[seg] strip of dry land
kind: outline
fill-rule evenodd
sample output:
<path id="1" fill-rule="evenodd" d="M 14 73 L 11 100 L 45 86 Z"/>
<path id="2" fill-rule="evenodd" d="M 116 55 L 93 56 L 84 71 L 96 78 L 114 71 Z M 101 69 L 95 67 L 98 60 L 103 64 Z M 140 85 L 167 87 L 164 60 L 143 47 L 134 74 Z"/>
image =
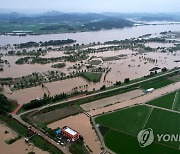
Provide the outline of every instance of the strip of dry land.
<path id="1" fill-rule="evenodd" d="M 135 90 L 121 94 L 106 98 L 95 101 L 85 104 L 81 105 L 81 106 L 85 111 L 89 111 L 105 107 L 118 103 L 123 102 L 123 101 L 132 99 L 143 95 L 144 94 L 143 91 L 138 89 L 139 90 Z"/>
<path id="2" fill-rule="evenodd" d="M 94 116 L 105 113 L 105 112 L 109 112 L 123 108 L 130 106 L 132 106 L 136 104 L 140 104 L 148 102 L 159 97 L 161 97 L 161 96 L 166 94 L 180 89 L 180 82 L 176 82 L 178 83 L 172 84 L 167 86 L 156 90 L 151 93 L 149 93 L 140 97 L 135 98 L 130 100 L 122 101 L 124 102 L 119 103 L 109 106 L 103 108 L 95 109 L 97 110 L 92 110 L 89 112 L 88 113 L 93 116 Z"/>

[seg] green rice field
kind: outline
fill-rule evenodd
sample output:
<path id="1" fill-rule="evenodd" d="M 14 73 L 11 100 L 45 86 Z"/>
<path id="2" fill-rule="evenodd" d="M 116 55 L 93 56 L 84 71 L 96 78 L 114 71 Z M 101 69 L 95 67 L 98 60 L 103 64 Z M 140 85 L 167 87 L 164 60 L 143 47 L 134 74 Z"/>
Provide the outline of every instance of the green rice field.
<path id="1" fill-rule="evenodd" d="M 179 90 L 157 99 L 150 102 L 146 105 L 139 105 L 124 109 L 111 113 L 99 116 L 95 119 L 96 123 L 99 124 L 100 131 L 101 131 L 104 138 L 105 145 L 111 150 L 118 154 L 159 154 L 176 154 L 180 153 L 179 146 L 180 146 L 180 142 L 175 142 L 171 141 L 171 142 L 158 141 L 157 134 L 180 134 L 180 112 L 178 112 L 180 107 L 180 95 Z M 155 137 L 154 142 L 150 145 L 144 148 L 140 148 L 137 138 L 137 134 L 142 130 L 147 128 L 152 128 Z M 172 110 L 173 104 L 174 106 Z"/>

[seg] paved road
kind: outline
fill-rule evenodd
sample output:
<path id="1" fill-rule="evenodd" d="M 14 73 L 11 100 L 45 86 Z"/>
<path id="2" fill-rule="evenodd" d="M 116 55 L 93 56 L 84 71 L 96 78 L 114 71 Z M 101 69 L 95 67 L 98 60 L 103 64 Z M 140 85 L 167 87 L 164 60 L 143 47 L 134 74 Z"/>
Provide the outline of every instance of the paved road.
<path id="1" fill-rule="evenodd" d="M 34 131 L 45 140 L 47 141 L 61 151 L 66 154 L 72 154 L 70 153 L 68 148 L 65 148 L 58 144 L 53 140 L 50 138 L 45 134 L 37 129 L 33 127 L 29 124 L 22 120 L 19 116 L 15 115 L 12 114 L 12 117 L 18 121 L 23 125 L 28 128 L 29 127 L 31 126 L 32 130 Z"/>

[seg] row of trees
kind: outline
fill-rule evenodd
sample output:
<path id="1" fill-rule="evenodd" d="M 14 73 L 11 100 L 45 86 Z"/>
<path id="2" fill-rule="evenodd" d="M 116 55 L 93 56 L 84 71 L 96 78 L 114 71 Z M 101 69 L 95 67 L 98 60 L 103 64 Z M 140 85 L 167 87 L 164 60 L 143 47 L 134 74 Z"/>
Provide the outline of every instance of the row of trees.
<path id="1" fill-rule="evenodd" d="M 68 39 L 64 40 L 53 40 L 42 42 L 37 43 L 39 42 L 35 42 L 31 41 L 26 43 L 14 44 L 14 47 L 17 48 L 22 48 L 20 49 L 25 48 L 29 48 L 43 46 L 54 46 L 67 44 L 74 43 L 77 41 L 72 39 L 71 39 Z"/>
<path id="2" fill-rule="evenodd" d="M 8 101 L 7 97 L 2 94 L 0 94 L 0 114 L 5 114 L 11 111 L 12 109 L 12 104 Z"/>
<path id="3" fill-rule="evenodd" d="M 53 102 L 59 101 L 63 99 L 65 99 L 69 96 L 65 93 L 64 93 L 57 95 L 53 97 L 47 96 L 45 93 L 42 99 L 37 99 L 33 100 L 29 103 L 23 105 L 23 109 L 28 110 L 43 106 L 44 105 L 49 104 Z"/>

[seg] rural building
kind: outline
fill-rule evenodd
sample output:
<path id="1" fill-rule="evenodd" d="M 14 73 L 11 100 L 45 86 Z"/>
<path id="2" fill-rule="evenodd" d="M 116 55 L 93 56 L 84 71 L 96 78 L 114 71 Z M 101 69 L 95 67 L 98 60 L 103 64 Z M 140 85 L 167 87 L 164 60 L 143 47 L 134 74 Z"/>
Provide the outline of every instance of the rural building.
<path id="1" fill-rule="evenodd" d="M 63 130 L 59 129 L 57 131 L 56 129 L 56 134 L 58 137 L 61 136 L 62 131 Z"/>
<path id="2" fill-rule="evenodd" d="M 62 133 L 63 135 L 70 139 L 70 140 L 74 142 L 75 141 L 79 139 L 79 133 L 70 128 L 66 126 L 64 128 L 63 126 Z"/>

